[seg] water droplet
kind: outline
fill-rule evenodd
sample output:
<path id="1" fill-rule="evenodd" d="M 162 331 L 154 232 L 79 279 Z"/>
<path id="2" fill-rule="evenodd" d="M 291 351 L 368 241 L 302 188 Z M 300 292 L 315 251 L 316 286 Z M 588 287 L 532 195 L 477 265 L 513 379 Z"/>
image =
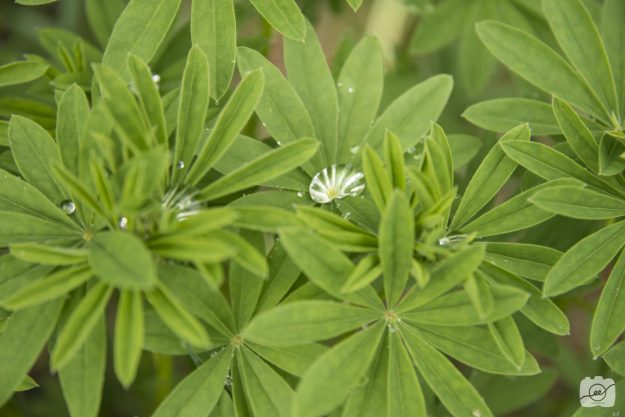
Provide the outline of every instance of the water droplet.
<path id="1" fill-rule="evenodd" d="M 342 217 L 345 219 L 347 219 L 351 216 L 351 212 L 349 211 L 346 212 L 342 214 L 344 215 Z"/>
<path id="2" fill-rule="evenodd" d="M 448 246 L 456 244 L 461 243 L 467 239 L 469 235 L 463 234 L 459 234 L 461 235 L 457 235 L 447 236 L 439 239 L 438 242 L 440 246 Z"/>
<path id="3" fill-rule="evenodd" d="M 233 380 L 231 375 L 227 375 L 224 381 L 224 386 L 229 387 L 231 387 L 233 383 Z"/>
<path id="4" fill-rule="evenodd" d="M 348 87 L 347 92 L 348 90 L 349 95 L 350 94 L 354 93 L 355 89 L 352 87 Z"/>
<path id="5" fill-rule="evenodd" d="M 65 201 L 61 202 L 60 207 L 65 213 L 69 215 L 73 214 L 76 210 L 76 206 L 74 202 L 70 200 L 63 200 Z"/>
<path id="6" fill-rule="evenodd" d="M 364 174 L 352 169 L 351 165 L 333 165 L 315 174 L 309 187 L 309 193 L 312 199 L 317 202 L 322 204 L 331 202 L 335 199 L 342 199 L 348 196 L 356 197 L 364 191 L 365 187 Z"/>
<path id="7" fill-rule="evenodd" d="M 152 77 L 152 81 L 156 84 L 158 85 L 160 83 L 161 79 L 160 75 L 156 74 L 153 74 Z"/>
<path id="8" fill-rule="evenodd" d="M 407 149 L 407 153 L 411 154 L 415 154 L 417 149 L 415 148 L 417 147 L 413 146 Z"/>
<path id="9" fill-rule="evenodd" d="M 267 126 L 265 122 L 262 122 L 262 126 L 265 127 Z"/>
<path id="10" fill-rule="evenodd" d="M 472 415 L 475 417 L 481 417 L 482 415 L 481 411 L 478 409 L 474 410 L 473 409 Z"/>
<path id="11" fill-rule="evenodd" d="M 393 325 L 389 324 L 388 323 L 387 327 L 390 333 L 395 333 L 397 331 L 397 327 Z"/>
<path id="12" fill-rule="evenodd" d="M 356 146 L 354 146 L 350 148 L 350 152 L 353 154 L 357 154 L 360 150 L 362 148 L 358 145 Z"/>
<path id="13" fill-rule="evenodd" d="M 185 165 L 184 161 L 180 160 L 176 165 L 178 169 L 182 169 L 186 166 Z"/>
<path id="14" fill-rule="evenodd" d="M 128 226 L 128 219 L 125 217 L 121 217 L 119 221 L 119 226 L 122 230 L 126 230 Z"/>
<path id="15" fill-rule="evenodd" d="M 305 194 L 305 192 L 303 191 L 298 191 L 297 194 L 298 197 L 303 198 Z"/>

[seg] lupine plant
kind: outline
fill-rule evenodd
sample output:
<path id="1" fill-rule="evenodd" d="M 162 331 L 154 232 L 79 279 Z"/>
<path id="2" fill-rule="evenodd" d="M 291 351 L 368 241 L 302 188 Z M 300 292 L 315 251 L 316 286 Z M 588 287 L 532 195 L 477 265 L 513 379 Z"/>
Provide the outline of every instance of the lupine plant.
<path id="1" fill-rule="evenodd" d="M 0 416 L 297 417 L 372 417 L 619 416 L 625 409 L 624 331 L 625 223 L 625 98 L 625 3 L 620 0 L 442 1 L 404 0 L 297 2 L 293 0 L 77 0 L 89 30 L 40 29 L 40 48 L 0 69 Z M 352 19 L 375 28 L 385 24 L 384 6 L 409 24 L 394 45 L 399 58 L 392 69 L 384 58 L 388 44 L 371 35 L 349 34 L 329 54 L 327 29 Z M 616 403 L 610 408 L 579 408 L 579 380 L 602 373 L 616 379 Z M 449 44 L 456 50 L 450 69 L 464 87 L 454 93 L 452 76 L 432 73 L 413 55 L 427 53 L 432 62 L 447 62 Z M 18 0 L 12 7 L 35 14 L 70 0 Z M 462 116 L 483 131 L 459 122 L 455 109 L 483 94 L 490 99 L 470 106 Z M 527 97 L 491 99 L 500 84 Z M 568 218 L 577 220 L 575 231 L 563 227 Z M 526 81 L 508 82 L 514 72 Z"/>

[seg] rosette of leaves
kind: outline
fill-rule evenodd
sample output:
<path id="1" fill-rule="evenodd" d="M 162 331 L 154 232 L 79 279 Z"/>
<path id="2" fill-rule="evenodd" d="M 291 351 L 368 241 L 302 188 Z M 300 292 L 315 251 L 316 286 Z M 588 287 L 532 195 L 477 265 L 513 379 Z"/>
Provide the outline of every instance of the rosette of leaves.
<path id="1" fill-rule="evenodd" d="M 11 252 L 1 257 L 1 308 L 12 313 L 0 339 L 0 358 L 12 358 L 1 362 L 0 402 L 5 402 L 24 377 L 51 335 L 55 334 L 51 356 L 52 370 L 58 370 L 70 411 L 76 417 L 97 414 L 105 360 L 104 312 L 114 293 L 119 293 L 115 323 L 114 366 L 118 379 L 126 386 L 132 383 L 144 344 L 146 317 L 153 316 L 192 349 L 206 350 L 216 343 L 209 337 L 214 323 L 201 323 L 198 313 L 184 304 L 177 287 L 189 270 L 202 278 L 205 289 L 217 289 L 225 275 L 220 262 L 233 258 L 233 264 L 261 280 L 269 274 L 265 255 L 237 233 L 235 211 L 220 206 L 217 201 L 286 173 L 306 162 L 319 147 L 313 139 L 301 139 L 241 164 L 238 169 L 222 176 L 213 170 L 250 118 L 263 90 L 263 74 L 255 70 L 242 80 L 209 130 L 204 130 L 210 95 L 208 60 L 199 47 L 193 47 L 188 54 L 177 105 L 167 111 L 146 63 L 132 54 L 126 63 L 133 83 L 129 86 L 113 68 L 101 64 L 95 68 L 99 94 L 90 104 L 82 88 L 72 85 L 60 98 L 55 139 L 34 121 L 15 115 L 9 125 L 9 143 L 20 177 L 2 171 L 0 244 Z"/>
<path id="2" fill-rule="evenodd" d="M 492 415 L 486 403 L 445 354 L 468 366 L 487 373 L 511 375 L 534 375 L 540 371 L 536 361 L 526 350 L 513 315 L 518 312 L 558 334 L 569 332 L 567 319 L 550 300 L 541 300 L 541 291 L 513 273 L 488 263 L 484 244 L 472 242 L 472 235 L 448 236 L 453 229 L 448 224 L 456 191 L 453 185 L 453 166 L 450 149 L 442 129 L 434 125 L 424 145 L 423 155 L 417 163 L 406 164 L 399 140 L 389 133 L 384 142 L 382 159 L 369 146 L 362 152 L 368 191 L 373 199 L 373 210 L 353 215 L 348 220 L 321 208 L 297 207 L 297 214 L 305 227 L 295 225 L 280 229 L 280 243 L 310 281 L 296 290 L 279 306 L 257 315 L 241 333 L 243 340 L 270 346 L 290 348 L 303 343 L 333 340 L 330 350 L 322 353 L 304 373 L 293 397 L 292 414 L 300 417 L 335 416 L 426 416 L 426 409 L 436 409 L 437 401 L 454 416 Z M 520 126 L 510 137 L 529 135 L 528 126 Z M 365 217 L 369 224 L 358 224 Z"/>
<path id="3" fill-rule="evenodd" d="M 536 10 L 532 2 L 513 0 L 494 1 L 490 0 L 446 0 L 440 2 L 433 7 L 425 8 L 410 41 L 410 52 L 419 55 L 431 54 L 449 46 L 453 44 L 458 44 L 454 51 L 457 78 L 461 87 L 471 96 L 481 93 L 494 75 L 497 65 L 496 61 L 480 41 L 475 30 L 475 23 L 482 20 L 489 19 L 497 20 L 534 34 L 535 27 L 541 28 L 545 25 L 540 9 Z"/>
<path id="4" fill-rule="evenodd" d="M 438 118 L 448 100 L 452 86 L 452 78 L 446 75 L 434 76 L 408 90 L 385 109 L 382 113 L 378 115 L 384 82 L 382 51 L 378 41 L 373 37 L 365 37 L 354 47 L 344 64 L 336 81 L 333 77 L 314 30 L 310 26 L 304 43 L 284 39 L 284 59 L 288 78 L 261 54 L 249 48 L 239 48 L 237 60 L 241 74 L 260 68 L 265 76 L 266 87 L 257 106 L 256 113 L 271 137 L 280 146 L 286 145 L 302 135 L 316 138 L 320 144 L 320 150 L 310 162 L 303 167 L 304 171 L 300 185 L 285 188 L 299 192 L 299 199 L 295 193 L 276 192 L 265 195 L 261 193 L 253 196 L 253 200 L 241 201 L 240 204 L 260 204 L 288 206 L 294 203 L 303 203 L 312 178 L 317 172 L 335 165 L 349 164 L 358 170 L 360 163 L 359 150 L 366 144 L 376 149 L 381 149 L 386 130 L 392 130 L 399 139 L 403 149 L 411 148 L 427 133 L 431 121 Z M 252 151 L 243 140 L 237 147 Z"/>
<path id="5" fill-rule="evenodd" d="M 623 178 L 623 103 L 622 45 L 623 29 L 620 20 L 625 14 L 625 5 L 617 0 L 603 3 L 601 31 L 596 26 L 588 12 L 580 1 L 545 0 L 542 5 L 552 30 L 567 59 L 525 33 L 497 23 L 488 22 L 480 25 L 479 31 L 485 43 L 498 58 L 515 71 L 538 87 L 555 96 L 551 105 L 535 102 L 529 104 L 523 116 L 543 134 L 563 134 L 565 141 L 553 147 L 537 142 L 501 141 L 500 146 L 509 157 L 546 182 L 533 189 L 537 192 L 523 192 L 534 206 L 531 211 L 562 215 L 577 219 L 607 221 L 604 227 L 580 241 L 568 250 L 545 275 L 544 294 L 548 296 L 560 295 L 590 282 L 608 265 L 624 246 L 622 223 L 616 220 L 623 215 L 625 188 Z M 625 330 L 622 308 L 623 262 L 620 257 L 610 275 L 595 310 L 590 338 L 590 347 L 595 357 L 604 354 Z M 513 109 L 528 103 L 521 99 L 482 103 L 467 110 L 467 117 L 496 129 L 501 125 L 496 115 L 507 105 L 507 114 L 515 114 Z M 558 76 L 544 76 L 558 71 Z M 536 57 L 527 61 L 526 56 Z"/>

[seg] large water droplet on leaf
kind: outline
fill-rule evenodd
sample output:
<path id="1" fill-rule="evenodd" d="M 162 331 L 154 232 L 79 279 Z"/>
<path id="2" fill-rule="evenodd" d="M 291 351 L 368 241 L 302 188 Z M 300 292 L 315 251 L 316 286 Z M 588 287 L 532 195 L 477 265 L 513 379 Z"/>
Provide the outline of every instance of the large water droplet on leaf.
<path id="1" fill-rule="evenodd" d="M 364 174 L 360 172 L 353 170 L 350 165 L 334 165 L 324 169 L 316 174 L 313 178 L 309 187 L 309 193 L 312 199 L 317 202 L 322 204 L 331 202 L 335 199 L 341 199 L 350 196 L 354 197 L 359 195 L 364 191 L 365 187 Z"/>
<path id="2" fill-rule="evenodd" d="M 74 202 L 70 200 L 63 200 L 65 201 L 61 202 L 60 207 L 65 213 L 69 215 L 73 214 L 76 210 L 76 206 Z"/>

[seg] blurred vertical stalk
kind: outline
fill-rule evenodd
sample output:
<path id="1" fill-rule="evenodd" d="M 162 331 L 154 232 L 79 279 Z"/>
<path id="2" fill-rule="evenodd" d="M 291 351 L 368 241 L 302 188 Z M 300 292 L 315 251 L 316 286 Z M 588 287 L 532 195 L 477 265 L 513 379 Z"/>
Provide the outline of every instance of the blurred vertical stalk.
<path id="1" fill-rule="evenodd" d="M 383 49 L 385 64 L 388 68 L 392 68 L 395 64 L 396 60 L 396 49 L 402 43 L 409 16 L 409 8 L 398 0 L 375 0 L 370 10 L 367 23 L 366 32 L 376 36 L 380 41 Z"/>
<path id="2" fill-rule="evenodd" d="M 155 371 L 155 397 L 154 399 L 156 407 L 161 403 L 173 388 L 173 357 L 156 353 L 152 353 L 152 359 Z"/>

